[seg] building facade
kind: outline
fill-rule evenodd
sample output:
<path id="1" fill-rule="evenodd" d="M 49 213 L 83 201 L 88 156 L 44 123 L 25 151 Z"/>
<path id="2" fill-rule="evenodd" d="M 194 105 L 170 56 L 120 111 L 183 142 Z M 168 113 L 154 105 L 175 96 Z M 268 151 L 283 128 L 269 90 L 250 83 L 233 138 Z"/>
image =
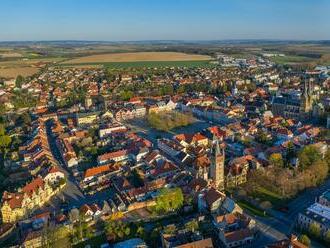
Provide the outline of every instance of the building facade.
<path id="1" fill-rule="evenodd" d="M 54 190 L 49 184 L 42 179 L 43 178 L 38 177 L 24 187 L 22 188 L 21 192 L 11 193 L 5 191 L 2 198 L 1 207 L 2 221 L 5 223 L 14 222 L 28 215 L 32 211 L 37 208 L 43 206 L 59 189 Z"/>

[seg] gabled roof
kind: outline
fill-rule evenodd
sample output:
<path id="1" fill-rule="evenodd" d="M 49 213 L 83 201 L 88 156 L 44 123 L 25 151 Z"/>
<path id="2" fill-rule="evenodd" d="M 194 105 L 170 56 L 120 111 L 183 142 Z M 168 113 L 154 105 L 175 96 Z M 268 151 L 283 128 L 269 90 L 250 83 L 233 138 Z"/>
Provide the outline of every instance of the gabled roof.
<path id="1" fill-rule="evenodd" d="M 108 164 L 106 165 L 94 167 L 87 169 L 85 173 L 84 178 L 86 178 L 99 175 L 100 174 L 106 173 L 108 172 L 117 170 L 118 168 L 119 167 L 114 164 Z"/>
<path id="2" fill-rule="evenodd" d="M 22 188 L 22 192 L 23 192 L 29 195 L 30 196 L 40 188 L 43 188 L 45 183 L 44 182 L 42 178 L 38 177 L 37 178 L 33 180 L 28 184 Z"/>
<path id="3" fill-rule="evenodd" d="M 225 233 L 224 235 L 227 243 L 229 243 L 242 240 L 246 238 L 254 236 L 251 230 L 247 228 L 245 228 L 243 229 L 238 230 L 231 232 Z"/>
<path id="4" fill-rule="evenodd" d="M 79 210 L 80 212 L 81 213 L 85 215 L 89 212 L 88 211 L 92 212 L 93 214 L 93 212 L 90 206 L 86 204 L 85 204 L 81 206 Z"/>
<path id="5" fill-rule="evenodd" d="M 175 139 L 179 141 L 180 143 L 180 141 L 184 141 L 188 143 L 189 144 L 197 142 L 203 140 L 207 139 L 208 138 L 203 135 L 199 133 L 195 133 L 197 134 L 180 134 L 175 136 Z"/>
<path id="6" fill-rule="evenodd" d="M 174 247 L 178 248 L 212 248 L 214 247 L 212 241 L 212 239 L 210 238 L 206 239 L 204 239 L 185 244 L 177 246 Z"/>
<path id="7" fill-rule="evenodd" d="M 220 215 L 215 218 L 217 223 L 221 222 L 225 222 L 227 224 L 231 224 L 235 223 L 238 219 L 233 213 L 228 213 L 230 214 Z"/>
<path id="8" fill-rule="evenodd" d="M 211 188 L 205 193 L 204 198 L 205 200 L 208 205 L 209 206 L 210 206 L 215 202 L 220 199 L 224 199 L 226 196 L 224 194 L 217 190 L 213 188 Z"/>
<path id="9" fill-rule="evenodd" d="M 113 152 L 103 154 L 103 155 L 98 156 L 98 160 L 101 161 L 108 161 L 113 159 L 119 157 L 126 155 L 128 155 L 128 151 L 126 150 L 121 150 Z"/>

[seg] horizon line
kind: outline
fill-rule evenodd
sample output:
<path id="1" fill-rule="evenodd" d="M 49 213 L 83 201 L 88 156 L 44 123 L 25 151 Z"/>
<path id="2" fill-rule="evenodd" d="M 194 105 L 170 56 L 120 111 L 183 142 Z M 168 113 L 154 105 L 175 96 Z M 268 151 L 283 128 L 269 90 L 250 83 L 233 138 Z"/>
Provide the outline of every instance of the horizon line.
<path id="1" fill-rule="evenodd" d="M 78 39 L 56 39 L 28 40 L 0 40 L 0 43 L 26 42 L 101 42 L 116 43 L 139 42 L 215 42 L 236 41 L 274 41 L 279 42 L 283 41 L 298 42 L 326 42 L 330 41 L 330 39 L 287 39 L 273 38 L 275 39 L 269 38 L 236 38 L 230 39 L 231 38 L 227 39 L 152 39 L 130 40 L 100 40 Z"/>

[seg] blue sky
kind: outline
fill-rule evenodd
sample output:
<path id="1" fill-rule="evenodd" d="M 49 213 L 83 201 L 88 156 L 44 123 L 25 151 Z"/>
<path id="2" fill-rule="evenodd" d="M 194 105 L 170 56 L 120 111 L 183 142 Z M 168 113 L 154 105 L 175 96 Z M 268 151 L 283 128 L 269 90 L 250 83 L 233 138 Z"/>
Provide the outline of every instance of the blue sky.
<path id="1" fill-rule="evenodd" d="M 111 41 L 134 40 L 204 40 L 229 39 L 330 39 L 330 0 L 0 0 L 0 40 L 61 40 L 65 39 L 80 40 L 106 40 Z"/>

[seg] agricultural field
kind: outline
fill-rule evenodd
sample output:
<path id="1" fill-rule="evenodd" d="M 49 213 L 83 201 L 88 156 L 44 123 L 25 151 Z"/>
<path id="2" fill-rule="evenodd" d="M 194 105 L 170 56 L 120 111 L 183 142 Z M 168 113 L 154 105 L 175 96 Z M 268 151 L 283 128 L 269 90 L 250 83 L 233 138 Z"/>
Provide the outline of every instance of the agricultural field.
<path id="1" fill-rule="evenodd" d="M 87 68 L 91 66 L 104 67 L 111 70 L 112 69 L 116 70 L 117 69 L 138 68 L 155 68 L 176 67 L 190 67 L 188 68 L 197 67 L 210 67 L 215 66 L 214 64 L 210 64 L 209 61 L 138 61 L 134 62 L 113 62 L 101 63 L 97 63 L 69 64 L 61 64 L 66 67 L 69 66 L 77 68 L 81 68 L 82 67 Z"/>
<path id="2" fill-rule="evenodd" d="M 306 63 L 315 61 L 315 59 L 309 57 L 301 56 L 291 56 L 287 55 L 285 56 L 277 56 L 270 58 L 272 61 L 278 64 L 289 64 Z"/>
<path id="3" fill-rule="evenodd" d="M 25 77 L 30 76 L 38 72 L 41 68 L 47 64 L 50 64 L 58 62 L 63 60 L 63 58 L 59 58 L 56 57 L 52 58 L 37 58 L 33 59 L 23 58 L 8 60 L 6 60 L 0 61 L 0 77 L 7 78 L 15 78 L 19 75 L 21 75 Z"/>
<path id="4" fill-rule="evenodd" d="M 38 72 L 39 70 L 39 68 L 33 67 L 23 67 L 5 68 L 1 68 L 0 66 L 0 77 L 7 78 L 15 78 L 19 75 L 23 76 L 24 77 L 30 76 Z"/>
<path id="5" fill-rule="evenodd" d="M 94 55 L 82 57 L 70 60 L 63 62 L 65 64 L 85 64 L 89 63 L 91 64 L 95 63 L 124 62 L 141 62 L 162 61 L 160 62 L 169 61 L 207 61 L 211 60 L 211 57 L 204 55 L 187 54 L 183 53 L 173 52 L 136 52 L 134 53 L 111 53 Z"/>

